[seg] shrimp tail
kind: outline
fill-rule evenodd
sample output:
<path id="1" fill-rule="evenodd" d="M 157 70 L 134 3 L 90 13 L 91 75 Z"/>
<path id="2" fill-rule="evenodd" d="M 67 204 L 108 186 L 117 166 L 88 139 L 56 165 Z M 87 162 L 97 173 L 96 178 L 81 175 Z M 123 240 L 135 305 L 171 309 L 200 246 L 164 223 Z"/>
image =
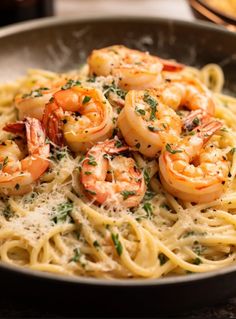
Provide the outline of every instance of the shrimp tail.
<path id="1" fill-rule="evenodd" d="M 26 119 L 25 117 L 25 125 L 28 148 L 30 154 L 45 156 L 48 156 L 50 145 L 45 143 L 46 139 L 46 136 L 44 130 L 40 121 L 34 118 L 27 117 Z"/>
<path id="2" fill-rule="evenodd" d="M 223 125 L 221 122 L 214 120 L 211 121 L 203 124 L 202 125 L 195 128 L 194 131 L 197 132 L 198 136 L 203 140 L 203 144 L 206 144 L 213 134 L 220 129 Z"/>
<path id="3" fill-rule="evenodd" d="M 181 71 L 185 66 L 182 64 L 178 63 L 174 61 L 163 59 L 160 58 L 160 61 L 163 65 L 163 71 L 169 71 L 174 72 Z"/>
<path id="4" fill-rule="evenodd" d="M 63 146 L 64 144 L 63 130 L 63 126 L 62 122 L 63 112 L 62 108 L 57 105 L 57 103 L 53 102 L 55 103 L 48 103 L 45 108 L 42 121 L 46 134 L 53 143 L 59 146 Z"/>
<path id="5" fill-rule="evenodd" d="M 25 125 L 24 121 L 17 121 L 19 122 L 11 123 L 10 123 L 4 126 L 3 129 L 4 131 L 20 135 L 25 135 Z"/>
<path id="6" fill-rule="evenodd" d="M 110 155 L 117 154 L 127 151 L 130 148 L 126 145 L 122 145 L 122 144 L 118 139 L 114 139 L 114 140 L 109 141 L 105 144 L 104 149 L 105 153 L 110 154 Z"/>
<path id="7" fill-rule="evenodd" d="M 209 122 L 210 115 L 206 112 L 204 110 L 198 109 L 197 110 L 191 111 L 189 115 L 186 116 L 183 120 L 183 128 L 187 131 L 191 131 L 198 126 L 207 122 Z"/>

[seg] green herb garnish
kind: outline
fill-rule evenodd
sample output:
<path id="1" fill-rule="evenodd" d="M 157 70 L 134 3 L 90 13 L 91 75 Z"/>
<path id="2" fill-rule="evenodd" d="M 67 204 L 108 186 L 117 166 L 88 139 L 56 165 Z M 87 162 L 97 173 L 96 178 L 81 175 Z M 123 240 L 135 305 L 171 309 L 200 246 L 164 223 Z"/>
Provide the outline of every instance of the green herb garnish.
<path id="1" fill-rule="evenodd" d="M 91 99 L 91 97 L 87 96 L 85 96 L 82 102 L 82 104 L 84 104 L 88 103 Z"/>
<path id="2" fill-rule="evenodd" d="M 8 220 L 12 217 L 14 216 L 14 212 L 12 211 L 10 206 L 8 206 L 10 205 L 6 206 L 2 212 L 3 216 L 7 219 L 5 220 Z"/>
<path id="3" fill-rule="evenodd" d="M 76 248 L 73 250 L 74 254 L 73 256 L 70 260 L 70 262 L 78 262 L 81 256 L 81 253 L 79 248 Z"/>
<path id="4" fill-rule="evenodd" d="M 153 209 L 151 203 L 147 202 L 143 205 L 143 208 L 147 214 L 147 217 L 150 218 L 151 217 L 153 213 Z"/>
<path id="5" fill-rule="evenodd" d="M 202 262 L 202 260 L 198 257 L 194 259 L 192 263 L 196 265 L 200 265 Z"/>
<path id="6" fill-rule="evenodd" d="M 77 81 L 70 79 L 69 79 L 66 84 L 61 87 L 62 90 L 70 89 L 72 87 L 81 85 L 81 82 L 77 80 Z"/>
<path id="7" fill-rule="evenodd" d="M 144 196 L 144 201 L 148 201 L 152 199 L 156 194 L 156 193 L 150 190 L 147 190 Z"/>
<path id="8" fill-rule="evenodd" d="M 124 200 L 128 199 L 129 197 L 135 195 L 136 193 L 136 191 L 127 191 L 125 190 L 121 192 L 121 196 L 122 195 Z"/>
<path id="9" fill-rule="evenodd" d="M 90 155 L 89 156 L 88 164 L 92 166 L 97 166 L 97 162 L 95 160 L 94 156 Z"/>
<path id="10" fill-rule="evenodd" d="M 161 253 L 159 253 L 158 256 L 159 261 L 161 266 L 165 264 L 169 259 L 165 254 Z"/>
<path id="11" fill-rule="evenodd" d="M 111 236 L 113 242 L 116 250 L 119 256 L 121 256 L 122 252 L 123 252 L 123 248 L 121 242 L 119 240 L 119 234 L 116 234 L 112 233 Z"/>
<path id="12" fill-rule="evenodd" d="M 200 123 L 200 121 L 198 117 L 195 117 L 192 122 L 194 125 L 198 126 Z"/>
<path id="13" fill-rule="evenodd" d="M 99 248 L 100 246 L 100 245 L 96 239 L 93 243 L 93 245 L 95 248 Z"/>
<path id="14" fill-rule="evenodd" d="M 69 201 L 66 201 L 66 202 L 59 204 L 56 208 L 57 213 L 53 218 L 52 220 L 56 223 L 63 222 L 65 222 L 70 213 L 72 212 L 73 208 L 73 203 Z"/>
<path id="15" fill-rule="evenodd" d="M 115 143 L 115 147 L 120 148 L 124 145 L 123 144 L 120 140 L 116 140 Z"/>
<path id="16" fill-rule="evenodd" d="M 157 107 L 156 109 L 157 103 L 157 101 L 147 93 L 145 93 L 143 99 L 145 103 L 149 104 L 149 105 L 151 109 L 150 118 L 150 120 L 154 120 L 156 117 Z"/>
<path id="17" fill-rule="evenodd" d="M 166 146 L 166 150 L 172 154 L 180 153 L 183 151 L 181 150 L 174 150 L 172 149 L 170 144 L 167 143 Z"/>
<path id="18" fill-rule="evenodd" d="M 144 169 L 143 174 L 144 174 L 144 178 L 146 185 L 148 185 L 150 181 L 150 176 L 147 170 L 148 169 Z"/>
<path id="19" fill-rule="evenodd" d="M 140 109 L 136 107 L 135 108 L 135 112 L 139 114 L 140 115 L 145 115 L 146 113 L 147 112 L 143 109 Z"/>

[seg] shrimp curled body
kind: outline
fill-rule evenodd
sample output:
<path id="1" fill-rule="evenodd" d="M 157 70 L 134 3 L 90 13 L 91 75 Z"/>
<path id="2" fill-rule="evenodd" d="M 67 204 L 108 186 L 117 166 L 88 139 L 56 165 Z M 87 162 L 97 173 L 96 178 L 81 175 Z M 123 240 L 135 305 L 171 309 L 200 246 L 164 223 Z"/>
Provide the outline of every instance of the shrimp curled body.
<path id="1" fill-rule="evenodd" d="M 16 142 L 12 140 L 5 140 L 0 146 L 0 160 L 1 164 L 0 177 L 0 193 L 7 195 L 21 195 L 31 191 L 33 186 L 33 182 L 37 180 L 47 169 L 49 165 L 49 145 L 45 143 L 45 134 L 41 124 L 37 119 L 27 118 L 23 121 L 9 124 L 4 127 L 4 130 L 15 134 L 24 136 L 26 132 L 27 146 L 27 150 L 24 150 L 24 144 L 20 145 L 20 141 Z"/>
<path id="2" fill-rule="evenodd" d="M 75 86 L 65 90 L 61 90 L 55 93 L 52 100 L 46 105 L 43 117 L 43 124 L 49 138 L 57 145 L 63 145 L 64 139 L 69 146 L 74 152 L 85 151 L 94 144 L 99 141 L 103 141 L 111 136 L 114 126 L 112 119 L 113 112 L 110 104 L 99 89 Z"/>
<path id="3" fill-rule="evenodd" d="M 160 59 L 159 57 L 153 56 L 146 52 L 142 52 L 137 50 L 133 50 L 121 45 L 115 45 L 113 46 L 97 50 L 93 50 L 88 59 L 89 70 L 91 75 L 107 76 L 111 75 L 118 79 L 119 85 L 121 88 L 129 90 L 132 89 L 137 89 L 154 88 L 158 86 L 162 80 L 161 71 L 164 69 L 171 71 L 180 71 L 184 66 L 175 62 Z"/>
<path id="4" fill-rule="evenodd" d="M 160 173 L 160 178 L 165 189 L 171 194 L 183 200 L 198 203 L 209 202 L 220 197 L 224 189 L 224 184 L 227 179 L 229 169 L 229 165 L 220 148 L 215 145 L 210 143 L 206 144 L 210 138 L 222 125 L 220 122 L 213 120 L 198 127 L 194 131 L 194 135 L 184 137 L 180 142 L 173 146 L 166 144 L 166 148 L 162 153 L 159 159 Z"/>
<path id="5" fill-rule="evenodd" d="M 118 125 L 126 142 L 130 146 L 135 147 L 139 152 L 149 157 L 154 157 L 162 148 L 165 143 L 172 143 L 178 138 L 181 132 L 182 123 L 179 117 L 173 109 L 161 103 L 156 90 L 137 91 L 133 90 L 126 94 L 125 105 L 118 118 Z"/>
<path id="6" fill-rule="evenodd" d="M 136 167 L 135 162 L 132 158 L 127 158 L 118 154 L 127 151 L 128 147 L 124 146 L 116 145 L 117 141 L 115 140 L 110 140 L 95 145 L 89 150 L 82 164 L 81 177 L 81 181 L 86 192 L 89 197 L 98 203 L 103 204 L 119 204 L 125 207 L 135 207 L 140 203 L 145 193 L 146 189 L 144 178 L 142 172 Z"/>
<path id="7" fill-rule="evenodd" d="M 213 100 L 212 96 L 208 89 L 197 79 L 189 79 L 185 78 L 180 80 L 171 82 L 164 85 L 161 90 L 161 96 L 160 98 L 163 103 L 171 107 L 176 110 L 183 106 L 192 111 L 196 110 L 200 110 L 214 117 L 215 109 L 215 104 Z"/>

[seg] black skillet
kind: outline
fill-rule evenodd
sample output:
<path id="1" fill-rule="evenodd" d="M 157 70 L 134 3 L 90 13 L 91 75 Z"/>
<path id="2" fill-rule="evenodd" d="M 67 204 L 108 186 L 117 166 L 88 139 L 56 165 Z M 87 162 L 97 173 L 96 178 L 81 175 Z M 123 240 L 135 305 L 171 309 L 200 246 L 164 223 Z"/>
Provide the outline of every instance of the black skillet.
<path id="1" fill-rule="evenodd" d="M 17 78 L 29 68 L 41 68 L 56 71 L 63 71 L 78 67 L 83 62 L 92 49 L 114 44 L 124 44 L 130 47 L 142 50 L 146 50 L 165 58 L 174 58 L 183 63 L 195 66 L 201 66 L 210 62 L 218 63 L 223 67 L 226 78 L 225 89 L 235 94 L 236 90 L 236 35 L 213 25 L 205 23 L 195 23 L 153 18 L 132 18 L 54 19 L 50 18 L 21 24 L 5 28 L 0 31 L 0 82 Z M 9 294 L 15 300 L 21 299 L 40 302 L 40 308 L 45 304 L 49 304 L 63 312 L 66 303 L 67 314 L 96 316 L 101 315 L 154 315 L 158 313 L 175 313 L 179 311 L 187 311 L 200 306 L 215 304 L 228 298 L 236 293 L 236 265 L 213 272 L 201 274 L 191 274 L 183 276 L 149 280 L 101 280 L 60 276 L 1 265 L 0 270 L 0 281 L 1 285 L 0 294 Z"/>

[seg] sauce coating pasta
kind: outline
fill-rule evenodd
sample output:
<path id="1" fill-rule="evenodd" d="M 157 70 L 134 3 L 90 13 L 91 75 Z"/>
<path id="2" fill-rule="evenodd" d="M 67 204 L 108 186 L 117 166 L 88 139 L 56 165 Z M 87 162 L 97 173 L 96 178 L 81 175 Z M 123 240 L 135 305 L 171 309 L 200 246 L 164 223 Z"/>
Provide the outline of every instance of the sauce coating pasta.
<path id="1" fill-rule="evenodd" d="M 8 178 L 7 188 L 15 191 L 4 192 L 0 186 L 0 258 L 2 262 L 32 269 L 60 274 L 101 278 L 158 278 L 166 276 L 210 271 L 233 264 L 236 257 L 236 110 L 236 99 L 222 93 L 224 78 L 222 70 L 218 65 L 212 64 L 197 69 L 132 50 L 129 60 L 129 49 L 122 46 L 115 46 L 92 52 L 86 68 L 60 74 L 39 70 L 32 70 L 24 77 L 15 82 L 0 86 L 0 171 L 0 182 L 10 174 L 26 184 L 22 190 L 20 182 Z M 32 124 L 32 133 L 27 131 L 27 136 L 33 144 L 26 147 L 23 142 L 25 120 Z M 24 172 L 24 157 L 29 160 L 34 178 L 29 180 Z M 43 144 L 43 153 L 36 152 L 35 140 Z M 40 172 L 34 164 L 35 158 L 45 164 Z M 116 68 L 112 69 L 113 58 Z"/>

